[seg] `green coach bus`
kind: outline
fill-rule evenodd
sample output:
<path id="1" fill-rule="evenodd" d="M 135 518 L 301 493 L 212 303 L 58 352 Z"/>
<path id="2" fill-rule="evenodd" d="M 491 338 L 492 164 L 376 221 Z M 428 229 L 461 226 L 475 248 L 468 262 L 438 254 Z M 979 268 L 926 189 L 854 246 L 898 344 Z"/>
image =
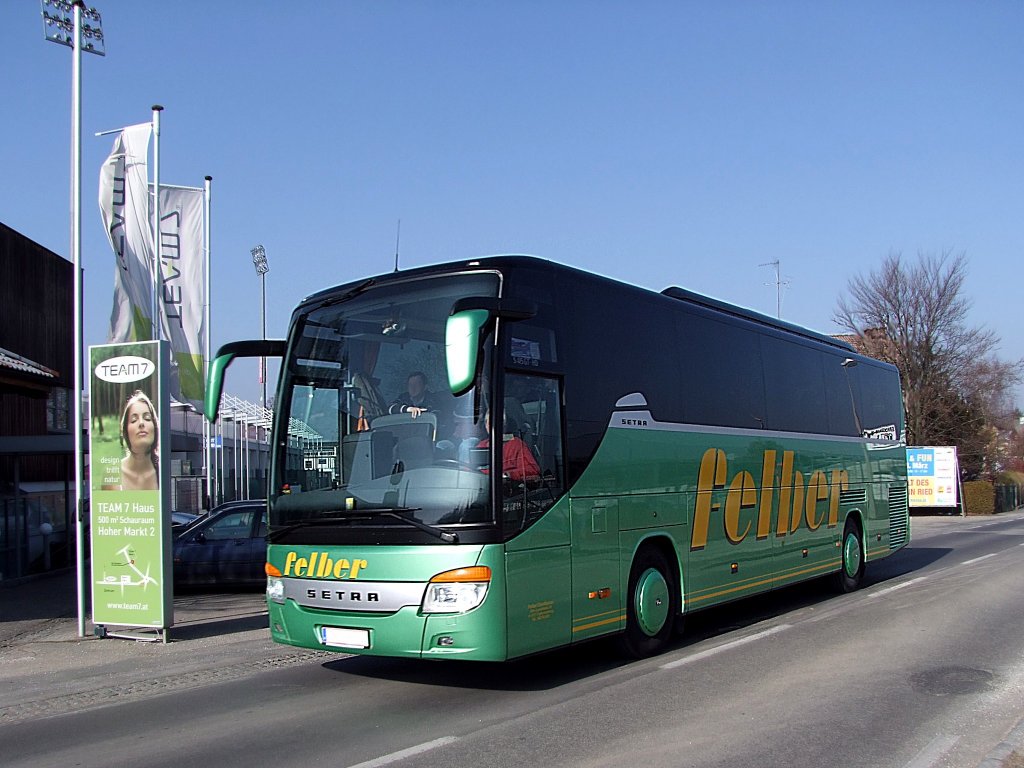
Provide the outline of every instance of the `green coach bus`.
<path id="1" fill-rule="evenodd" d="M 532 257 L 500 256 L 385 274 L 316 293 L 294 310 L 287 340 L 228 343 L 213 362 L 205 410 L 215 420 L 225 367 L 237 356 L 282 356 L 272 435 L 267 566 L 269 619 L 273 640 L 298 646 L 395 657 L 506 660 L 615 633 L 632 655 L 645 656 L 663 650 L 685 613 L 829 574 L 843 592 L 858 588 L 866 565 L 906 545 L 909 538 L 903 411 L 897 369 L 858 354 L 845 342 L 678 288 L 656 293 Z"/>

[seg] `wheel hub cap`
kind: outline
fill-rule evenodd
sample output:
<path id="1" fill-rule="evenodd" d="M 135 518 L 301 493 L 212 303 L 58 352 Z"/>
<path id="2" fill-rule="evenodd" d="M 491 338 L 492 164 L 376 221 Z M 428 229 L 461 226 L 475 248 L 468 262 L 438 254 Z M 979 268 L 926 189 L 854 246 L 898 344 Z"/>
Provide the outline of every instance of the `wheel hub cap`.
<path id="1" fill-rule="evenodd" d="M 662 574 L 657 569 L 651 568 L 644 572 L 638 581 L 634 606 L 636 618 L 641 629 L 649 636 L 654 636 L 663 628 L 669 616 L 669 609 L 670 603 L 668 585 Z"/>
<path id="2" fill-rule="evenodd" d="M 846 573 L 851 578 L 855 577 L 859 570 L 861 561 L 861 551 L 857 535 L 851 534 L 846 537 L 844 548 L 844 561 Z"/>

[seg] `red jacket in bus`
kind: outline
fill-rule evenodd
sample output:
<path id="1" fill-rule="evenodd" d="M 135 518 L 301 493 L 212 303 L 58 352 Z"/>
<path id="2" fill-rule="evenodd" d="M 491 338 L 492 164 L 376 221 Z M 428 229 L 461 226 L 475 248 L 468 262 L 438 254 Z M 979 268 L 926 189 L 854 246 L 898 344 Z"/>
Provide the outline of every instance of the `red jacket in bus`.
<path id="1" fill-rule="evenodd" d="M 522 439 L 513 436 L 503 443 L 502 460 L 504 473 L 512 480 L 519 481 L 540 476 L 540 468 L 528 446 Z M 489 439 L 484 438 L 476 447 L 481 448 L 489 448 Z"/>

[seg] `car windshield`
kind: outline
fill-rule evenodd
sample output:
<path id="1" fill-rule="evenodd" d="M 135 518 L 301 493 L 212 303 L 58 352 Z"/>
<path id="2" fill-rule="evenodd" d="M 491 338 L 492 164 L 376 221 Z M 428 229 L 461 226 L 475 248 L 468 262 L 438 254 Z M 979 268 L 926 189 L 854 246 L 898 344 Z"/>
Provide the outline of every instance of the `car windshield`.
<path id="1" fill-rule="evenodd" d="M 478 525 L 492 523 L 487 450 L 475 446 L 484 439 L 488 398 L 486 381 L 477 380 L 474 387 L 457 399 L 449 391 L 445 357 L 445 327 L 454 304 L 459 298 L 497 295 L 499 278 L 494 272 L 432 277 L 358 290 L 328 298 L 295 322 L 283 368 L 276 457 L 272 478 L 271 528 L 351 525 L 424 526 Z"/>

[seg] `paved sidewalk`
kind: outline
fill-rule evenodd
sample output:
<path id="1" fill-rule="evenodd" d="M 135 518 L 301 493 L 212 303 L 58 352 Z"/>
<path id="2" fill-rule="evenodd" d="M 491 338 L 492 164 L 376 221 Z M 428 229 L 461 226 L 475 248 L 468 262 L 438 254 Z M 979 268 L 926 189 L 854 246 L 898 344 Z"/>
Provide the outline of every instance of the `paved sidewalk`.
<path id="1" fill-rule="evenodd" d="M 24 644 L 35 639 L 70 640 L 77 638 L 77 601 L 75 572 L 72 568 L 52 574 L 23 581 L 13 586 L 5 586 L 0 581 L 0 649 Z M 224 629 L 229 632 L 266 627 L 266 610 L 263 593 L 260 589 L 223 594 L 219 593 L 191 591 L 176 595 L 174 601 L 174 625 L 170 634 L 171 642 L 194 638 L 197 625 L 230 622 Z M 86 602 L 86 632 L 91 635 L 94 627 L 88 619 L 91 610 Z"/>
<path id="2" fill-rule="evenodd" d="M 91 621 L 86 624 L 88 637 L 78 638 L 75 575 L 71 570 L 10 586 L 0 586 L 0 725 L 133 700 L 250 676 L 269 668 L 321 662 L 338 655 L 273 644 L 267 629 L 266 608 L 262 591 L 223 593 L 191 592 L 175 597 L 175 620 L 167 643 L 93 637 Z"/>
<path id="3" fill-rule="evenodd" d="M 76 615 L 75 576 L 73 570 L 69 569 L 54 574 L 23 581 L 11 587 L 0 581 L 0 650 L 15 643 L 21 639 L 56 627 Z"/>

